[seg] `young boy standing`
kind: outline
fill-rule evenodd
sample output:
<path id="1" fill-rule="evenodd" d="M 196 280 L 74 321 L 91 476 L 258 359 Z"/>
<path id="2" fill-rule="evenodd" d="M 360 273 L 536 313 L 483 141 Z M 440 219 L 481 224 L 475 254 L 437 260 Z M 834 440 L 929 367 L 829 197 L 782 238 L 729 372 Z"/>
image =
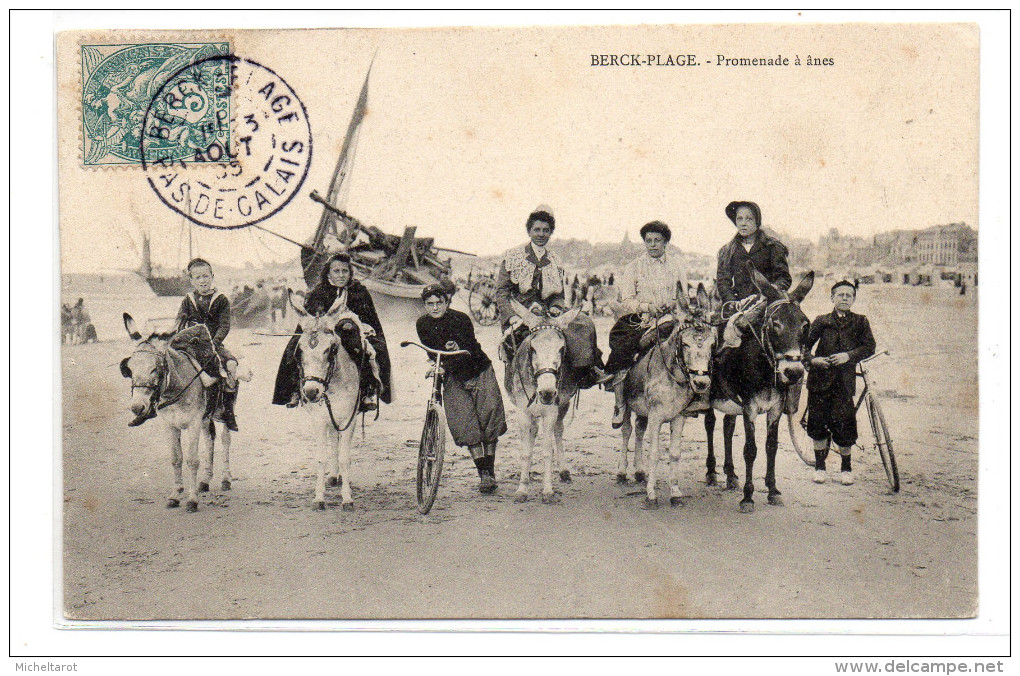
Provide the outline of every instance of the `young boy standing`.
<path id="1" fill-rule="evenodd" d="M 808 397 L 808 415 L 807 432 L 814 442 L 815 458 L 815 483 L 824 483 L 827 477 L 825 463 L 831 441 L 835 442 L 841 458 L 841 481 L 843 485 L 852 485 L 851 448 L 857 439 L 856 412 L 853 399 L 856 391 L 856 364 L 874 354 L 876 345 L 868 319 L 864 316 L 850 311 L 856 299 L 857 283 L 842 279 L 831 286 L 832 312 L 818 316 L 810 326 L 808 345 L 809 373 L 807 381 Z"/>

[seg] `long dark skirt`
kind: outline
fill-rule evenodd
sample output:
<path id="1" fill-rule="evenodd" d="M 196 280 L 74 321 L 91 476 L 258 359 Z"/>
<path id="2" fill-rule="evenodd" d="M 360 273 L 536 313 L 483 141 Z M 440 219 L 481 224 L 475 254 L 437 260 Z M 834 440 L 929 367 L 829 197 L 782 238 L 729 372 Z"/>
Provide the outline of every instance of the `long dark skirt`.
<path id="1" fill-rule="evenodd" d="M 475 378 L 465 381 L 460 381 L 452 377 L 447 379 L 444 386 L 444 405 L 448 426 L 455 443 L 459 446 L 474 446 L 497 441 L 507 430 L 503 401 L 493 369 L 491 365 Z"/>

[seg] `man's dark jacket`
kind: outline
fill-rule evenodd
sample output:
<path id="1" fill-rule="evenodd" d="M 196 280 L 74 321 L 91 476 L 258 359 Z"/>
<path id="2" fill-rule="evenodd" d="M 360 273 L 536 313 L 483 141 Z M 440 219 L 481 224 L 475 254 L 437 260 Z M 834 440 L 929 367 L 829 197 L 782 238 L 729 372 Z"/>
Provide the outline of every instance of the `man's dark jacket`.
<path id="1" fill-rule="evenodd" d="M 781 291 L 788 291 L 792 283 L 788 260 L 788 250 L 780 241 L 766 234 L 762 231 L 758 231 L 754 244 L 749 251 L 745 250 L 738 235 L 719 250 L 716 283 L 721 298 L 723 302 L 740 300 L 758 292 L 752 281 L 746 266 L 747 261 Z"/>
<path id="2" fill-rule="evenodd" d="M 856 387 L 855 364 L 875 353 L 876 343 L 866 316 L 849 312 L 842 319 L 833 312 L 818 316 L 811 325 L 809 333 L 807 360 L 816 357 L 826 357 L 842 352 L 848 353 L 849 361 L 841 366 L 811 367 L 808 375 L 807 386 L 810 392 L 824 391 L 836 387 L 833 393 L 853 398 Z"/>

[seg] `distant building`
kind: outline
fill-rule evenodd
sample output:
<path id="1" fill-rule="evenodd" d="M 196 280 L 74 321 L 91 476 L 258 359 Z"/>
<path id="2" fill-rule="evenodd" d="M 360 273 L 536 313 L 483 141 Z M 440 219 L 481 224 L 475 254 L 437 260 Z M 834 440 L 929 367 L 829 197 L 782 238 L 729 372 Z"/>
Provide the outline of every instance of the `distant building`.
<path id="1" fill-rule="evenodd" d="M 962 263 L 977 262 L 977 233 L 971 227 L 964 223 L 954 223 L 946 225 L 939 225 L 928 228 L 919 232 L 916 237 L 917 262 L 941 266 L 954 267 Z"/>

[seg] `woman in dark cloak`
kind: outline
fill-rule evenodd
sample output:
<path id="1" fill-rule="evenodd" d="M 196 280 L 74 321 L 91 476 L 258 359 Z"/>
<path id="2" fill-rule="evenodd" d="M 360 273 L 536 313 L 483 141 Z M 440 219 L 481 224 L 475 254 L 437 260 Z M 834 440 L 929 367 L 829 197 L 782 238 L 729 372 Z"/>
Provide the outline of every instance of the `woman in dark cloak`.
<path id="1" fill-rule="evenodd" d="M 383 329 L 369 292 L 364 285 L 354 279 L 350 256 L 344 253 L 333 255 L 324 267 L 319 282 L 305 299 L 305 310 L 310 314 L 318 316 L 326 313 L 343 292 L 347 291 L 347 308 L 357 316 L 361 322 L 374 329 L 375 335 L 367 338 L 374 349 L 382 387 L 376 387 L 370 367 L 366 367 L 361 374 L 365 395 L 362 402 L 361 410 L 373 410 L 376 406 L 374 399 L 375 390 L 379 389 L 378 396 L 383 403 L 392 403 L 391 366 Z M 283 354 L 274 389 L 273 404 L 293 407 L 299 403 L 299 359 L 297 354 L 299 337 L 294 335 Z"/>

